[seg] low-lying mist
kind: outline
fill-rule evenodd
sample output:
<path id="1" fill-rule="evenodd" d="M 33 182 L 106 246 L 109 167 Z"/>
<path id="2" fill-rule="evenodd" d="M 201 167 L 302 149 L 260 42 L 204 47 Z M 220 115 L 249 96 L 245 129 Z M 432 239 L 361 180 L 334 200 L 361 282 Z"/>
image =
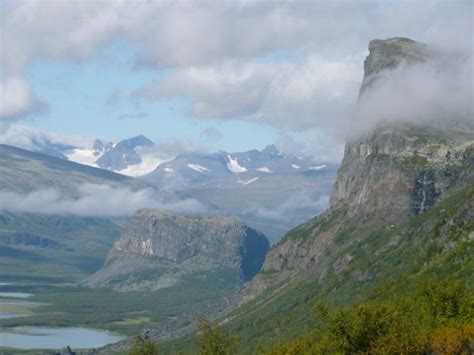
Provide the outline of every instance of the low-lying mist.
<path id="1" fill-rule="evenodd" d="M 29 193 L 22 193 L 0 190 L 0 210 L 15 212 L 21 212 L 41 214 L 70 215 L 93 217 L 115 217 L 132 215 L 137 210 L 143 208 L 159 208 L 181 213 L 198 214 L 205 213 L 206 209 L 201 203 L 193 199 L 187 199 L 171 201 L 161 201 L 152 189 L 146 189 L 135 191 L 124 188 L 115 188 L 107 185 L 87 184 L 77 185 L 78 196 L 74 198 L 66 196 L 58 190 L 53 188 L 37 190 Z"/>

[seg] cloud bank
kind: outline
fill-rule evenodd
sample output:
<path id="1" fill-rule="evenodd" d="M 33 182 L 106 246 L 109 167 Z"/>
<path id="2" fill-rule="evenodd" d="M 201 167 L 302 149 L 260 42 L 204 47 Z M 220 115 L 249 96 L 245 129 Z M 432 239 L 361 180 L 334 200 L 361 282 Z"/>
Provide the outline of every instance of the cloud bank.
<path id="1" fill-rule="evenodd" d="M 340 2 L 318 1 L 258 2 L 238 1 L 166 1 L 140 0 L 96 1 L 19 0 L 0 2 L 2 45 L 0 49 L 2 98 L 0 102 L 0 121 L 9 122 L 39 113 L 41 93 L 34 93 L 26 79 L 27 70 L 34 65 L 46 63 L 81 63 L 97 60 L 106 49 L 120 42 L 134 54 L 130 70 L 146 69 L 157 73 L 156 78 L 135 91 L 133 96 L 147 101 L 179 100 L 184 102 L 189 114 L 195 119 L 252 121 L 295 132 L 317 131 L 331 137 L 335 143 L 340 143 L 347 132 L 357 99 L 358 86 L 362 78 L 362 63 L 369 39 L 404 36 L 452 50 L 464 49 L 472 52 L 473 3 L 468 1 L 398 1 L 388 2 L 366 1 Z M 409 74 L 425 83 L 417 86 L 417 90 L 428 90 L 418 99 L 431 102 L 435 99 L 447 100 L 446 106 L 455 106 L 457 99 L 440 91 L 435 94 L 427 71 Z M 395 87 L 382 88 L 374 98 L 381 110 L 384 103 L 390 112 L 397 112 L 404 95 L 392 95 L 393 101 L 389 101 L 389 90 L 394 89 L 403 94 L 400 83 L 420 82 L 399 80 Z M 366 108 L 366 102 L 361 102 L 354 125 L 362 127 L 373 121 L 374 112 L 380 112 L 379 107 Z M 449 87 L 442 79 L 443 84 L 433 83 L 434 87 Z M 411 110 L 402 109 L 401 116 L 407 117 Z M 457 85 L 453 89 L 473 90 L 468 87 Z M 427 104 L 428 114 L 434 110 Z"/>
<path id="2" fill-rule="evenodd" d="M 443 120 L 448 119 L 467 120 L 474 123 L 474 93 L 473 60 L 472 53 L 460 52 L 462 53 L 442 53 L 436 58 L 422 63 L 410 64 L 402 64 L 396 69 L 380 73 L 369 87 L 362 94 L 356 108 L 350 132 L 352 135 L 363 132 L 382 122 L 424 122 L 432 120 Z"/>
<path id="3" fill-rule="evenodd" d="M 244 215 L 262 218 L 267 220 L 291 222 L 298 221 L 302 223 L 309 218 L 318 214 L 329 206 L 329 196 L 322 196 L 318 198 L 314 196 L 309 196 L 305 193 L 301 192 L 292 196 L 287 200 L 280 204 L 272 207 L 257 206 L 244 211 Z"/>
<path id="4" fill-rule="evenodd" d="M 190 199 L 168 202 L 159 201 L 151 189 L 137 191 L 121 188 L 115 188 L 105 185 L 83 184 L 78 186 L 79 195 L 75 198 L 66 197 L 57 190 L 53 189 L 43 189 L 24 194 L 0 190 L 0 210 L 15 212 L 19 212 L 62 215 L 71 215 L 95 217 L 108 217 L 127 216 L 131 215 L 141 208 L 156 208 L 165 209 L 180 213 L 201 214 L 206 212 L 206 208 L 196 200 Z"/>

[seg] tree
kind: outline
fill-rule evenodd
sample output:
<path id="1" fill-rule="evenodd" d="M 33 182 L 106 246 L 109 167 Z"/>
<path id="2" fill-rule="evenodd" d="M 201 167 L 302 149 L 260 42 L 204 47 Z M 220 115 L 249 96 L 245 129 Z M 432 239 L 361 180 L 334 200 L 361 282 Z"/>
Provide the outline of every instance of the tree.
<path id="1" fill-rule="evenodd" d="M 225 335 L 222 331 L 219 326 L 207 319 L 204 318 L 199 320 L 198 325 L 197 344 L 201 355 L 226 355 L 231 354 L 235 347 L 237 339 L 233 336 Z"/>
<path id="2" fill-rule="evenodd" d="M 145 339 L 141 336 L 136 336 L 135 339 L 134 345 L 129 354 L 130 355 L 158 355 L 159 351 L 157 343 L 154 342 L 150 340 Z"/>

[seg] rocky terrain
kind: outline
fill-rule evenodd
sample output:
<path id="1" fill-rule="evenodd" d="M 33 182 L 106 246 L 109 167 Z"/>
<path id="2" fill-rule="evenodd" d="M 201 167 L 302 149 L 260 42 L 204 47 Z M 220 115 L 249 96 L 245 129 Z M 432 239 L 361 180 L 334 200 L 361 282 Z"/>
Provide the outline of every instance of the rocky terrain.
<path id="1" fill-rule="evenodd" d="M 235 219 L 224 217 L 190 217 L 177 215 L 167 211 L 146 209 L 138 211 L 128 224 L 125 230 L 110 251 L 103 268 L 87 280 L 88 286 L 107 286 L 123 290 L 156 289 L 171 287 L 182 281 L 187 277 L 217 270 L 226 271 L 237 276 L 234 280 L 249 281 L 260 269 L 269 246 L 266 237 Z"/>
<path id="2" fill-rule="evenodd" d="M 474 122 L 458 117 L 441 121 L 422 122 L 418 124 L 405 122 L 389 124 L 381 124 L 373 130 L 347 142 L 343 161 L 339 169 L 331 195 L 331 207 L 326 212 L 291 231 L 282 241 L 269 252 L 261 274 L 257 275 L 241 294 L 244 303 L 263 293 L 270 288 L 297 280 L 317 280 L 323 284 L 330 274 L 338 274 L 351 270 L 352 277 L 362 283 L 374 278 L 374 271 L 352 269 L 350 265 L 356 264 L 356 256 L 353 249 L 355 243 L 362 245 L 375 242 L 370 235 L 378 230 L 395 230 L 402 227 L 412 217 L 424 213 L 441 201 L 462 189 L 473 185 Z M 365 62 L 365 73 L 364 82 L 384 69 L 391 69 L 403 61 L 421 61 L 429 58 L 424 45 L 401 37 L 383 41 L 379 40 L 371 41 L 369 47 L 370 53 Z M 386 242 L 385 251 L 401 242 L 401 236 L 397 235 Z"/>
<path id="3" fill-rule="evenodd" d="M 120 141 L 120 142 L 114 145 L 104 145 L 99 139 L 95 144 L 95 148 L 103 148 L 96 151 L 100 154 L 99 158 L 94 162 L 99 168 L 115 171 L 120 171 L 126 169 L 130 166 L 136 165 L 142 163 L 143 161 L 139 153 L 134 150 L 138 147 L 151 147 L 155 144 L 151 140 L 142 135 L 135 137 Z"/>
<path id="4" fill-rule="evenodd" d="M 328 205 L 329 195 L 335 176 L 337 165 L 280 152 L 275 146 L 270 145 L 261 150 L 252 150 L 244 152 L 230 153 L 222 151 L 210 154 L 198 153 L 181 154 L 174 159 L 160 165 L 156 170 L 141 178 L 161 190 L 172 191 L 184 198 L 193 198 L 204 204 L 212 213 L 234 216 L 244 221 L 252 227 L 263 232 L 272 242 L 276 242 L 290 229 L 319 213 Z"/>
<path id="5" fill-rule="evenodd" d="M 360 96 L 376 81 L 382 77 L 384 72 L 388 70 L 392 70 L 403 64 L 412 64 L 425 62 L 435 55 L 435 51 L 431 49 L 425 44 L 406 38 L 395 37 L 384 40 L 376 39 L 369 42 L 369 49 L 370 55 L 365 58 L 364 65 L 364 76 L 361 87 Z"/>

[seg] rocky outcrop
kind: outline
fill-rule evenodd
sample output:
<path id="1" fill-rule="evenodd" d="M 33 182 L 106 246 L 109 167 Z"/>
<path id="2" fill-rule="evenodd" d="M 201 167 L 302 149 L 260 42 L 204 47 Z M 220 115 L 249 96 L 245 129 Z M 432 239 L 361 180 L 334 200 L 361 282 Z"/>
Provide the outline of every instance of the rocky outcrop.
<path id="1" fill-rule="evenodd" d="M 390 236 L 390 231 L 407 222 L 409 218 L 424 213 L 448 196 L 451 191 L 461 186 L 472 186 L 474 147 L 474 120 L 452 118 L 443 120 L 427 121 L 418 124 L 410 123 L 382 124 L 365 134 L 350 139 L 346 144 L 344 157 L 331 194 L 331 208 L 324 213 L 291 231 L 268 254 L 262 270 L 241 293 L 241 302 L 246 302 L 267 291 L 278 292 L 293 282 L 300 280 L 323 283 L 328 273 L 337 274 L 348 273 L 358 282 L 368 282 L 372 277 L 371 270 L 355 270 L 350 264 L 356 262 L 354 250 L 361 254 L 373 244 L 370 240 L 370 234 Z M 402 37 L 371 41 L 369 47 L 370 53 L 364 64 L 365 75 L 361 88 L 361 96 L 385 70 L 391 70 L 403 63 L 414 63 L 428 60 L 433 53 L 424 45 Z M 381 250 L 399 242 L 401 237 L 395 234 Z"/>
<path id="2" fill-rule="evenodd" d="M 344 158 L 338 173 L 331 196 L 331 206 L 347 204 L 352 215 L 362 212 L 367 213 L 382 211 L 394 222 L 398 222 L 414 213 L 420 213 L 433 206 L 456 181 L 466 158 L 466 149 L 474 144 L 474 123 L 453 121 L 430 122 L 429 126 L 410 124 L 402 124 L 380 127 L 371 133 L 347 143 Z"/>
<path id="3" fill-rule="evenodd" d="M 115 243 L 108 256 L 103 268 L 86 281 L 90 286 L 110 286 L 124 290 L 145 288 L 154 289 L 172 286 L 190 274 L 221 268 L 236 271 L 241 281 L 248 281 L 260 270 L 269 246 L 268 240 L 261 234 L 235 219 L 226 217 L 191 217 L 178 215 L 164 210 L 146 209 L 137 212 L 135 216 L 131 219 L 122 235 Z"/>
<path id="4" fill-rule="evenodd" d="M 474 120 L 469 121 L 453 117 L 422 122 L 417 124 L 406 122 L 380 124 L 373 131 L 349 139 L 346 144 L 344 157 L 331 195 L 331 207 L 346 202 L 352 215 L 362 211 L 370 213 L 382 210 L 395 222 L 414 213 L 423 212 L 435 203 L 453 183 L 462 165 L 466 148 L 474 143 Z M 369 89 L 376 80 L 385 80 L 383 73 L 394 69 L 401 65 L 409 65 L 438 59 L 444 55 L 431 49 L 427 45 L 405 38 L 396 37 L 385 40 L 372 40 L 369 44 L 369 54 L 364 62 L 364 78 L 361 86 L 360 97 Z"/>
<path id="5" fill-rule="evenodd" d="M 410 64 L 424 62 L 434 55 L 433 51 L 429 49 L 426 45 L 407 38 L 396 37 L 384 40 L 376 39 L 369 42 L 369 53 L 364 62 L 364 78 L 361 86 L 360 95 L 378 78 L 380 74 L 387 70 L 391 70 L 396 68 L 402 64 Z"/>

